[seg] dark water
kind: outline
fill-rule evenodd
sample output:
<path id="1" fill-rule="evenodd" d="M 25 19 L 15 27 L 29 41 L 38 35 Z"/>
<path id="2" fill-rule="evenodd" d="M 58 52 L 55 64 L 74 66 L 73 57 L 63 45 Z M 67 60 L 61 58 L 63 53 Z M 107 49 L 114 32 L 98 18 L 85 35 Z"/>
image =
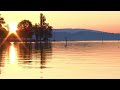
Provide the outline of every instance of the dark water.
<path id="1" fill-rule="evenodd" d="M 57 42 L 41 43 L 43 44 L 33 42 L 29 43 L 15 43 L 13 42 L 5 44 L 0 48 L 0 78 L 18 78 L 33 79 L 37 78 L 38 79 L 43 79 L 56 78 L 60 79 L 63 78 L 67 79 L 68 78 L 72 79 L 77 78 L 77 79 L 86 78 L 120 78 L 120 42 L 116 41 L 104 41 L 103 43 L 100 41 L 70 41 L 66 44 L 67 43 L 63 41 L 61 42 Z"/>

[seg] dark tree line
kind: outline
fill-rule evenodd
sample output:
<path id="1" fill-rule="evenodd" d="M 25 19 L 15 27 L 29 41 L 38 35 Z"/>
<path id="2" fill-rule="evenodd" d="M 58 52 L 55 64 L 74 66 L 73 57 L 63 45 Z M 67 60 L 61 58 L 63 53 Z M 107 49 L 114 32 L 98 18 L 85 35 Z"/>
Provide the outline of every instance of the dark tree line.
<path id="1" fill-rule="evenodd" d="M 43 40 L 44 41 L 49 40 L 47 39 L 52 37 L 52 26 L 48 26 L 50 25 L 47 23 L 45 23 L 46 19 L 44 15 L 43 17 L 43 14 L 40 14 L 40 24 L 37 24 L 33 25 L 31 24 L 33 23 L 28 20 L 21 20 L 23 21 L 19 22 L 17 28 L 18 26 L 18 28 L 17 32 L 20 37 L 23 38 L 32 38 L 33 34 L 35 34 L 36 38 L 36 40 Z"/>
<path id="2" fill-rule="evenodd" d="M 32 38 L 33 33 L 32 30 L 32 23 L 28 20 L 21 20 L 23 21 L 19 22 L 17 26 L 18 30 L 16 31 L 19 36 L 19 37 L 24 38 L 28 39 L 26 38 Z"/>
<path id="3" fill-rule="evenodd" d="M 0 38 L 3 39 L 7 36 L 8 32 L 8 30 L 6 30 L 3 26 L 5 23 L 4 17 L 3 19 L 0 15 Z"/>
<path id="4" fill-rule="evenodd" d="M 40 14 L 40 24 L 37 24 L 33 25 L 31 21 L 27 20 L 22 20 L 22 21 L 18 23 L 16 32 L 19 36 L 21 38 L 25 38 L 27 41 L 27 38 L 32 38 L 33 34 L 34 35 L 36 36 L 36 40 L 41 40 L 45 41 L 52 37 L 52 26 L 48 25 L 50 24 L 45 22 L 46 20 L 45 16 L 42 14 Z M 6 30 L 3 26 L 4 23 L 5 25 L 5 21 L 4 18 L 0 17 L 0 38 L 3 39 L 8 35 L 9 31 L 9 27 L 7 26 L 6 26 L 8 30 Z M 13 34 L 11 34 L 10 37 L 15 37 L 15 35 Z"/>

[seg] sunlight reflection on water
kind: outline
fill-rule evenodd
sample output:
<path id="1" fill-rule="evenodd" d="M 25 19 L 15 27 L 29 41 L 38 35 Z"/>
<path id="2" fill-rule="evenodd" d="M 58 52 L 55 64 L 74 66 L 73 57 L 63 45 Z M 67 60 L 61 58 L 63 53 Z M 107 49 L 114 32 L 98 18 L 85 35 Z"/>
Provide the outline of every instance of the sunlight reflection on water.
<path id="1" fill-rule="evenodd" d="M 30 78 L 34 79 L 35 78 L 39 79 L 50 78 L 77 78 L 120 78 L 120 55 L 119 57 L 120 47 L 119 49 L 120 43 L 117 41 L 104 41 L 103 43 L 95 41 L 69 41 L 66 47 L 65 44 L 67 44 L 63 41 L 61 42 L 55 42 L 41 43 L 43 44 L 31 42 L 33 43 L 29 43 L 19 43 L 14 43 L 6 44 L 0 48 L 0 69 L 1 75 L 0 73 L 0 78 Z"/>

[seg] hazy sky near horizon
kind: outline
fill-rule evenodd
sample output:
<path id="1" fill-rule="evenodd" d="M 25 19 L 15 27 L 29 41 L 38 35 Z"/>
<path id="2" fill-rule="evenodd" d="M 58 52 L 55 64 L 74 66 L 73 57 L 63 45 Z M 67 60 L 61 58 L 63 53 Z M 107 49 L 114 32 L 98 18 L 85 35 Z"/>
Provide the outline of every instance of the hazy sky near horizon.
<path id="1" fill-rule="evenodd" d="M 120 11 L 0 11 L 1 16 L 4 17 L 5 20 L 7 24 L 11 24 L 9 23 L 14 22 L 18 24 L 18 22 L 20 22 L 22 20 L 26 19 L 31 21 L 33 23 L 31 24 L 39 23 L 40 17 L 39 19 L 40 13 L 43 13 L 46 17 L 47 20 L 45 21 L 48 23 L 52 26 L 54 27 L 52 28 L 76 28 L 91 29 L 100 31 L 111 32 L 115 32 L 120 33 Z"/>

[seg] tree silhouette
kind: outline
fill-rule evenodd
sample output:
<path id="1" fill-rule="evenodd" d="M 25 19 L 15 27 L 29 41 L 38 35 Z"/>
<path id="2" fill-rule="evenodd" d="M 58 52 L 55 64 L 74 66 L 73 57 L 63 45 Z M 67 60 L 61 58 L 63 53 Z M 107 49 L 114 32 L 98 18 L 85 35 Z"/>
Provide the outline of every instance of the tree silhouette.
<path id="1" fill-rule="evenodd" d="M 18 28 L 17 32 L 20 37 L 25 38 L 32 38 L 33 33 L 32 30 L 32 23 L 28 20 L 22 20 L 22 21 L 18 23 L 17 28 Z"/>
<path id="2" fill-rule="evenodd" d="M 40 17 L 40 24 L 35 24 L 33 28 L 35 36 L 36 36 L 36 40 L 37 40 L 39 39 L 44 41 L 49 40 L 47 39 L 52 37 L 52 26 L 49 26 L 49 23 L 44 22 L 46 21 L 46 18 L 41 12 Z"/>
<path id="3" fill-rule="evenodd" d="M 49 24 L 46 24 L 46 27 L 44 31 L 44 36 L 43 40 L 49 40 L 47 39 L 52 37 L 52 26 L 49 26 Z"/>
<path id="4" fill-rule="evenodd" d="M 6 37 L 8 33 L 8 32 L 2 25 L 6 24 L 5 23 L 5 22 L 4 18 L 1 17 L 1 13 L 0 16 L 0 38 L 2 39 Z"/>
<path id="5" fill-rule="evenodd" d="M 17 32 L 20 37 L 23 38 L 27 38 L 25 39 L 30 38 L 32 38 L 32 35 L 35 34 L 36 38 L 36 40 L 41 40 L 39 41 L 44 40 L 44 41 L 49 40 L 47 39 L 52 37 L 52 26 L 49 26 L 49 23 L 44 22 L 46 21 L 46 17 L 42 14 L 40 14 L 40 24 L 35 23 L 37 24 L 33 25 L 32 24 L 29 20 L 22 20 L 22 21 L 18 23 L 17 28 L 18 28 Z"/>
<path id="6" fill-rule="evenodd" d="M 6 37 L 8 33 L 8 31 L 0 25 L 0 38 L 2 39 Z"/>
<path id="7" fill-rule="evenodd" d="M 5 22 L 4 18 L 1 17 L 1 13 L 0 16 L 0 24 L 5 24 Z"/>
<path id="8" fill-rule="evenodd" d="M 43 36 L 43 29 L 38 25 L 40 24 L 36 24 L 33 26 L 33 30 L 35 31 L 33 31 L 36 37 L 36 40 L 41 39 Z"/>

